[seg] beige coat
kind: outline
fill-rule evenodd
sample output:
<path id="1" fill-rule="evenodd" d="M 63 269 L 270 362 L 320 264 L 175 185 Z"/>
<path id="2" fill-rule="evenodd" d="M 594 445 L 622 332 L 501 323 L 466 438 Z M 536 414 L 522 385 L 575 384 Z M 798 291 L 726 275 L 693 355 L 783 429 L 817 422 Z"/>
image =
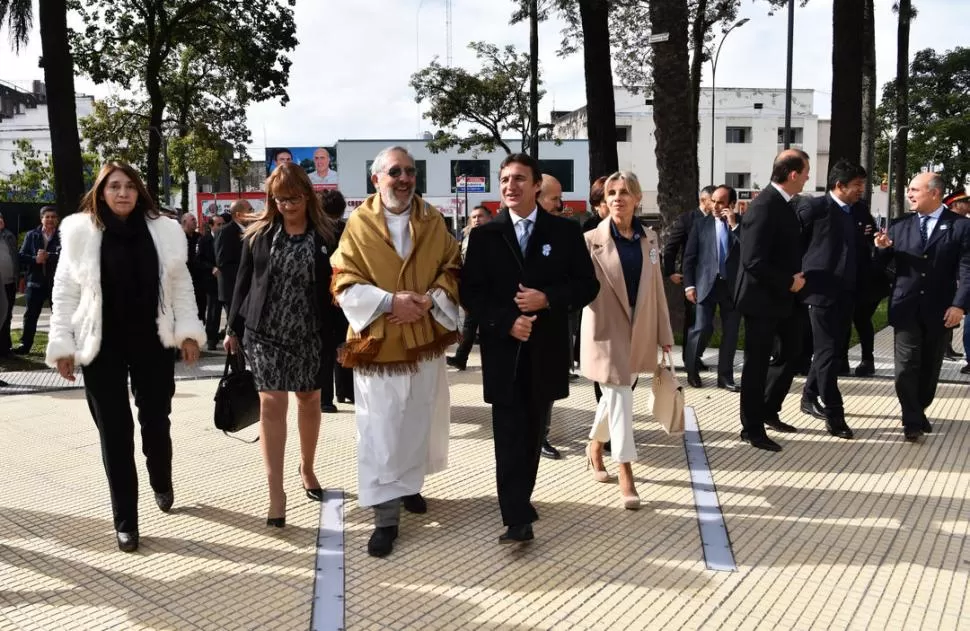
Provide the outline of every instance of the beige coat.
<path id="1" fill-rule="evenodd" d="M 643 258 L 636 308 L 631 312 L 621 263 L 611 232 L 611 220 L 607 218 L 584 236 L 601 286 L 597 298 L 583 310 L 581 330 L 580 363 L 582 374 L 590 380 L 613 385 L 632 385 L 631 375 L 639 373 L 651 373 L 656 369 L 661 345 L 673 345 L 674 340 L 663 286 L 659 240 L 655 230 L 645 228 L 645 237 L 640 240 Z"/>

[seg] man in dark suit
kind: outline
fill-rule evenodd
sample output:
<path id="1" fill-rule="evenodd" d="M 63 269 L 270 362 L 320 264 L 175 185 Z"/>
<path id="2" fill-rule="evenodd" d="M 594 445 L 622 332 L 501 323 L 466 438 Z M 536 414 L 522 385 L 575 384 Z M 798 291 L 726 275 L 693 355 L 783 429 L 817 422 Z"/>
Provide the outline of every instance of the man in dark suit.
<path id="1" fill-rule="evenodd" d="M 828 193 L 822 197 L 802 198 L 797 209 L 805 249 L 802 259 L 802 272 L 805 278 L 805 285 L 799 296 L 807 307 L 813 342 L 811 364 L 802 395 L 801 408 L 803 412 L 825 421 L 829 434 L 851 440 L 853 433 L 846 423 L 842 395 L 837 385 L 858 285 L 859 265 L 857 232 L 851 208 L 864 194 L 867 172 L 860 166 L 841 159 L 831 168 L 828 178 Z M 824 402 L 824 407 L 819 401 L 819 395 Z"/>
<path id="2" fill-rule="evenodd" d="M 795 306 L 795 296 L 805 283 L 801 268 L 800 225 L 794 209 L 790 204 L 791 198 L 802 190 L 809 177 L 810 164 L 807 154 L 799 150 L 786 150 L 778 155 L 773 164 L 770 184 L 754 199 L 742 220 L 741 260 L 735 293 L 735 305 L 744 318 L 746 334 L 744 364 L 742 372 L 740 411 L 742 426 L 741 439 L 760 449 L 778 452 L 782 447 L 766 436 L 765 426 L 783 432 L 793 432 L 797 429 L 779 419 L 781 406 L 792 382 L 802 337 L 800 318 Z M 777 362 L 769 366 L 776 335 L 778 339 Z"/>
<path id="3" fill-rule="evenodd" d="M 568 397 L 571 350 L 566 343 L 569 311 L 584 307 L 596 297 L 599 284 L 578 223 L 545 212 L 535 204 L 541 181 L 539 162 L 525 154 L 511 154 L 500 165 L 500 186 L 504 209 L 492 220 L 469 232 L 469 246 L 461 275 L 460 298 L 468 312 L 479 321 L 485 402 L 491 403 L 496 460 L 498 496 L 503 522 L 508 531 L 499 538 L 500 544 L 533 540 L 532 522 L 539 518 L 531 502 L 539 462 L 544 414 L 552 401 Z"/>
<path id="4" fill-rule="evenodd" d="M 216 263 L 219 273 L 217 280 L 219 298 L 227 314 L 232 303 L 237 273 L 241 259 L 242 249 L 243 218 L 252 212 L 252 208 L 248 201 L 241 199 L 234 201 L 230 207 L 231 218 L 217 235 L 214 246 L 215 250 Z"/>
<path id="5" fill-rule="evenodd" d="M 739 225 L 736 213 L 737 193 L 731 186 L 721 185 L 712 193 L 713 213 L 696 220 L 691 230 L 683 260 L 685 293 L 688 301 L 696 306 L 695 323 L 688 333 L 685 345 L 686 369 L 689 386 L 702 387 L 698 364 L 702 350 L 706 347 L 713 331 L 715 309 L 719 309 L 722 325 L 722 338 L 719 351 L 717 387 L 734 392 L 740 391 L 734 380 L 734 366 L 740 317 L 734 306 L 732 293 L 736 280 L 740 255 Z"/>
<path id="6" fill-rule="evenodd" d="M 885 263 L 895 263 L 894 278 L 889 308 L 889 322 L 894 328 L 895 389 L 901 406 L 904 436 L 907 441 L 918 442 L 933 429 L 924 412 L 934 399 L 946 344 L 945 329 L 958 326 L 970 306 L 970 221 L 942 205 L 943 181 L 936 173 L 923 173 L 912 179 L 908 191 L 909 206 L 915 213 L 896 222 L 886 231 L 881 231 L 875 238 L 879 258 Z"/>
<path id="7" fill-rule="evenodd" d="M 207 340 L 207 350 L 212 351 L 216 350 L 219 339 L 219 333 L 222 315 L 222 311 L 219 299 L 217 278 L 218 274 L 218 268 L 215 261 L 215 238 L 223 226 L 225 222 L 222 216 L 216 215 L 206 219 L 210 230 L 199 240 L 197 262 L 200 268 L 200 275 L 204 276 L 204 288 L 206 296 L 205 325 Z"/>
<path id="8" fill-rule="evenodd" d="M 711 196 L 715 189 L 714 185 L 708 185 L 700 191 L 698 208 L 680 213 L 670 229 L 666 243 L 663 248 L 662 259 L 664 275 L 675 285 L 681 286 L 683 281 L 683 272 L 677 273 L 677 259 L 685 251 L 693 223 L 699 219 L 710 214 L 712 209 Z M 685 367 L 687 363 L 686 342 L 690 328 L 694 322 L 694 306 L 685 298 L 685 310 L 682 338 L 684 342 L 683 359 Z M 701 360 L 696 364 L 700 370 L 708 370 Z M 701 347 L 699 351 L 701 355 L 705 349 Z"/>

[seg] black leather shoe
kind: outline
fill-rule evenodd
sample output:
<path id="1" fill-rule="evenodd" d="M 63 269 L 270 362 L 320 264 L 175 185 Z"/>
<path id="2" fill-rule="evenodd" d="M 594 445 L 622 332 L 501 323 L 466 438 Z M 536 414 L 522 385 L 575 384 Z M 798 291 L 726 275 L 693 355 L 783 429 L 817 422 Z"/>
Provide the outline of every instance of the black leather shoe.
<path id="1" fill-rule="evenodd" d="M 700 374 L 688 374 L 687 381 L 688 385 L 694 388 L 703 388 L 703 383 L 699 375 Z"/>
<path id="2" fill-rule="evenodd" d="M 854 372 L 856 377 L 867 377 L 875 375 L 875 371 L 874 362 L 862 361 L 856 368 Z"/>
<path id="3" fill-rule="evenodd" d="M 915 429 L 906 428 L 904 431 L 904 437 L 905 441 L 909 442 L 916 443 L 922 442 L 923 438 L 923 433 L 919 429 Z"/>
<path id="4" fill-rule="evenodd" d="M 733 380 L 719 379 L 716 386 L 720 389 L 723 389 L 733 393 L 738 393 L 741 389 Z"/>
<path id="5" fill-rule="evenodd" d="M 806 398 L 802 397 L 800 408 L 802 412 L 821 420 L 827 420 L 824 408 L 820 403 L 817 398 Z"/>
<path id="6" fill-rule="evenodd" d="M 207 350 L 210 351 L 216 351 L 217 349 L 217 342 L 215 341 L 208 341 L 206 345 Z"/>
<path id="7" fill-rule="evenodd" d="M 116 532 L 117 544 L 120 551 L 127 552 L 133 552 L 137 550 L 139 546 L 139 535 L 137 530 L 132 532 Z"/>
<path id="8" fill-rule="evenodd" d="M 559 451 L 548 442 L 548 440 L 543 440 L 540 451 L 540 455 L 545 458 L 554 460 L 558 460 L 561 456 Z"/>
<path id="9" fill-rule="evenodd" d="M 960 369 L 960 373 L 963 374 L 970 374 L 970 363 L 967 364 L 967 365 Z"/>
<path id="10" fill-rule="evenodd" d="M 420 493 L 402 497 L 401 500 L 404 507 L 408 512 L 416 514 L 425 514 L 427 511 L 427 503 Z"/>
<path id="11" fill-rule="evenodd" d="M 367 547 L 368 555 L 380 558 L 388 556 L 393 550 L 393 545 L 398 535 L 398 526 L 376 527 L 368 542 Z"/>
<path id="12" fill-rule="evenodd" d="M 952 361 L 956 361 L 962 359 L 964 355 L 955 351 L 952 347 L 948 347 L 944 354 L 944 359 Z"/>
<path id="13" fill-rule="evenodd" d="M 506 532 L 499 537 L 499 544 L 505 544 L 524 543 L 534 540 L 534 535 L 531 523 L 518 526 L 509 526 Z"/>
<path id="14" fill-rule="evenodd" d="M 798 429 L 791 425 L 783 422 L 777 418 L 765 420 L 765 426 L 782 433 L 797 433 Z"/>
<path id="15" fill-rule="evenodd" d="M 933 433 L 933 427 L 929 421 L 924 421 L 919 429 L 921 433 L 925 434 L 929 434 Z"/>
<path id="16" fill-rule="evenodd" d="M 847 425 L 844 420 L 842 422 L 826 420 L 826 428 L 829 433 L 834 436 L 845 439 L 850 439 L 854 438 L 854 433 Z"/>
<path id="17" fill-rule="evenodd" d="M 741 431 L 741 440 L 748 443 L 755 448 L 773 452 L 778 452 L 782 451 L 782 447 L 777 443 L 766 436 L 764 437 L 752 437 L 745 431 Z"/>
<path id="18" fill-rule="evenodd" d="M 698 358 L 696 362 L 699 371 L 707 371 L 710 369 L 709 368 L 702 360 Z"/>
<path id="19" fill-rule="evenodd" d="M 466 370 L 466 362 L 461 362 L 454 356 L 446 356 L 446 364 L 451 367 L 455 368 L 460 371 Z"/>
<path id="20" fill-rule="evenodd" d="M 322 413 L 335 413 L 339 412 L 338 408 L 332 403 L 321 403 L 320 409 Z"/>
<path id="21" fill-rule="evenodd" d="M 309 488 L 304 485 L 306 497 L 312 501 L 321 502 L 323 501 L 324 493 L 323 489 L 319 487 L 313 488 Z M 302 470 L 301 465 L 298 469 L 298 474 L 301 478 L 301 485 L 302 483 Z"/>
<path id="22" fill-rule="evenodd" d="M 157 492 L 154 495 L 155 500 L 158 507 L 163 513 L 168 513 L 171 509 L 174 503 L 174 491 L 171 490 L 162 494 Z"/>
<path id="23" fill-rule="evenodd" d="M 26 355 L 30 353 L 30 348 L 22 345 L 12 349 L 11 352 L 16 355 Z"/>
<path id="24" fill-rule="evenodd" d="M 838 372 L 838 376 L 851 376 L 852 372 L 851 371 L 850 366 L 847 361 L 846 363 L 840 365 Z"/>

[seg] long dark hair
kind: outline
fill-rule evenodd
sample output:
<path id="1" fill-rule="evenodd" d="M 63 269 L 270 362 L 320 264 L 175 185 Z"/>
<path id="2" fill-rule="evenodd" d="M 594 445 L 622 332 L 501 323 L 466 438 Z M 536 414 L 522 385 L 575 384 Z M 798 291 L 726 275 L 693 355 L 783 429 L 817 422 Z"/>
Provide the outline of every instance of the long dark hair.
<path id="1" fill-rule="evenodd" d="M 102 166 L 96 178 L 93 186 L 83 198 L 78 211 L 91 215 L 93 221 L 98 228 L 104 229 L 103 215 L 111 211 L 104 199 L 104 189 L 110 176 L 116 171 L 122 171 L 135 183 L 138 195 L 134 211 L 140 211 L 150 218 L 154 219 L 160 216 L 159 212 L 139 174 L 132 166 L 125 162 L 117 160 L 111 160 Z"/>

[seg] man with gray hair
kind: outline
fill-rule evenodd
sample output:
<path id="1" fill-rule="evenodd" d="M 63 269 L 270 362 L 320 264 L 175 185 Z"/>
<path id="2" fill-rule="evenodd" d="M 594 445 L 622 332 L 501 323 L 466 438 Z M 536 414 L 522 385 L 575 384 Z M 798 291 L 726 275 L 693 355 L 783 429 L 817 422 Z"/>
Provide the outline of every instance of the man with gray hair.
<path id="1" fill-rule="evenodd" d="M 375 509 L 375 529 L 368 543 L 368 554 L 379 558 L 391 554 L 398 532 L 401 505 L 411 513 L 426 513 L 428 505 L 420 493 L 426 475 L 446 468 L 450 406 L 444 351 L 458 339 L 458 293 L 459 247 L 439 212 L 415 195 L 416 171 L 414 159 L 404 147 L 390 147 L 380 152 L 371 165 L 371 180 L 377 190 L 350 215 L 337 249 L 330 258 L 333 268 L 332 291 L 349 322 L 345 343 L 337 353 L 342 366 L 354 369 L 356 418 L 358 434 L 358 504 Z"/>
<path id="2" fill-rule="evenodd" d="M 911 180 L 907 196 L 914 213 L 893 223 L 888 230 L 880 231 L 874 239 L 882 263 L 894 262 L 893 288 L 889 305 L 889 324 L 894 327 L 895 389 L 901 406 L 904 437 L 907 442 L 920 442 L 923 435 L 934 431 L 924 412 L 934 400 L 946 345 L 945 329 L 956 327 L 970 308 L 970 221 L 946 208 L 942 202 L 944 182 L 936 173 L 922 173 Z"/>

